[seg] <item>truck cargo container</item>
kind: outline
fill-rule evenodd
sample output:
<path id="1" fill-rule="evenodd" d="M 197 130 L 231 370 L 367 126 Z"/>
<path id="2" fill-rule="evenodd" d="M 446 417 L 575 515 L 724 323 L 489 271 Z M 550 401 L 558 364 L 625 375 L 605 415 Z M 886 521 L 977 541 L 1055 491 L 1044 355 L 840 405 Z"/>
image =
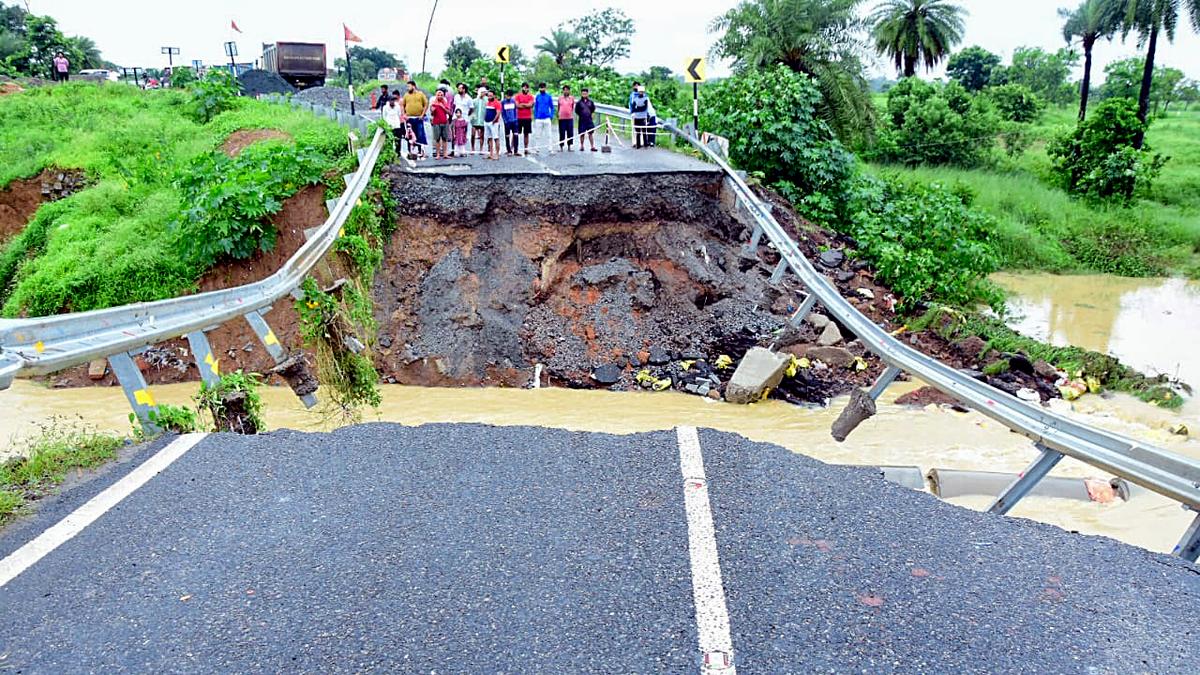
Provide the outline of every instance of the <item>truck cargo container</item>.
<path id="1" fill-rule="evenodd" d="M 265 70 L 276 73 L 287 82 L 300 89 L 324 85 L 326 77 L 326 45 L 321 43 L 277 42 L 272 44 L 264 44 L 262 63 Z"/>

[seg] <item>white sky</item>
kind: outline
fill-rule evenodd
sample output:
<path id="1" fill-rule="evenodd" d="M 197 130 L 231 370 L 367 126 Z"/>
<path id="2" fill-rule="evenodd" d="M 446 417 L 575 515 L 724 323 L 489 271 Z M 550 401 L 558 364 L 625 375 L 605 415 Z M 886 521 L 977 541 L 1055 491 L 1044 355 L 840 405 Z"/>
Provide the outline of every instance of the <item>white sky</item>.
<path id="1" fill-rule="evenodd" d="M 182 51 L 176 62 L 225 62 L 222 44 L 236 39 L 243 61 L 251 61 L 261 52 L 260 43 L 287 40 L 323 42 L 329 44 L 330 60 L 343 53 L 341 27 L 343 21 L 369 45 L 399 54 L 413 70 L 420 67 L 424 35 L 432 0 L 132 0 L 28 0 L 33 12 L 54 16 L 65 33 L 91 36 L 107 58 L 121 65 L 166 66 L 160 46 L 178 46 Z M 450 40 L 459 35 L 471 35 L 485 53 L 502 44 L 518 44 L 530 56 L 534 45 L 557 24 L 595 9 L 613 6 L 622 9 L 636 22 L 630 57 L 616 64 L 620 71 L 641 71 L 652 65 L 666 65 L 678 73 L 690 57 L 706 54 L 715 37 L 706 30 L 711 19 L 736 4 L 733 0 L 690 0 L 669 11 L 671 4 L 626 0 L 440 0 L 430 39 L 427 69 L 435 73 L 443 67 L 442 57 Z M 1077 4 L 1077 0 L 958 0 L 970 12 L 963 46 L 978 44 L 1008 59 L 1015 47 L 1032 45 L 1054 50 L 1064 45 L 1057 7 Z M 1159 63 L 1181 68 L 1192 78 L 1200 79 L 1200 38 L 1182 17 L 1176 43 L 1160 45 Z M 1139 53 L 1132 37 L 1127 44 L 1100 42 L 1096 50 L 1098 77 L 1107 62 Z M 872 73 L 895 75 L 883 62 L 872 66 Z M 710 75 L 727 74 L 727 68 L 710 63 Z M 230 20 L 236 20 L 243 33 L 239 35 L 230 30 Z M 876 3 L 866 0 L 864 12 Z M 5 0 L 6 5 L 25 0 Z"/>

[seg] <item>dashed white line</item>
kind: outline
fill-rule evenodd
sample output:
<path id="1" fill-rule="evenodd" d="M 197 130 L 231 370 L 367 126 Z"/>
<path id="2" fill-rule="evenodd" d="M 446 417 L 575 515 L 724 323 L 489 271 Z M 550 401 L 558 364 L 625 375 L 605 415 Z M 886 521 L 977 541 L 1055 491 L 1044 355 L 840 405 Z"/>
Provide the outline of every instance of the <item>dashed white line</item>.
<path id="1" fill-rule="evenodd" d="M 715 531 L 708 492 L 708 487 L 697 430 L 693 427 L 677 427 L 681 471 L 683 479 L 693 593 L 700 649 L 704 671 L 719 671 L 732 674 L 736 673 L 730 626 L 715 537 Z"/>
<path id="2" fill-rule="evenodd" d="M 0 561 L 0 588 L 80 532 L 179 458 L 208 434 L 194 433 L 181 436 L 57 523 Z"/>

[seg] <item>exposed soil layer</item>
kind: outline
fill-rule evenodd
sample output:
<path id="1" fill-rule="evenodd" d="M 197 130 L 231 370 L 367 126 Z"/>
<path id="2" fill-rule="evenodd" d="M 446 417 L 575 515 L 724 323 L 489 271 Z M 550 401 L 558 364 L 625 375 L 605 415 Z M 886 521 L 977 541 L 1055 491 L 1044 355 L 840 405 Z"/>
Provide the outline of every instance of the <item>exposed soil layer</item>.
<path id="1" fill-rule="evenodd" d="M 223 289 L 262 280 L 274 273 L 305 241 L 304 230 L 321 224 L 327 217 L 324 201 L 325 186 L 315 185 L 305 188 L 285 201 L 282 210 L 271 219 L 279 229 L 276 247 L 269 253 L 258 252 L 252 259 L 244 261 L 227 261 L 214 266 L 199 282 L 197 292 Z M 276 365 L 246 321 L 229 321 L 206 334 L 223 373 L 241 369 L 251 372 L 267 373 Z M 137 359 L 150 385 L 199 380 L 199 372 L 191 357 L 186 340 L 177 339 L 156 346 L 146 355 Z M 300 348 L 298 317 L 289 298 L 284 298 L 265 316 L 281 344 L 289 351 Z M 115 377 L 109 370 L 102 379 L 94 381 L 88 377 L 87 366 L 83 365 L 51 376 L 54 386 L 117 385 Z M 338 271 L 325 269 L 326 275 L 334 275 Z M 274 383 L 283 384 L 283 379 L 274 379 Z"/>
<path id="2" fill-rule="evenodd" d="M 69 196 L 84 187 L 86 182 L 84 174 L 78 171 L 47 168 L 36 177 L 13 180 L 0 191 L 0 246 L 21 232 L 42 204 Z"/>
<path id="3" fill-rule="evenodd" d="M 241 129 L 232 133 L 221 146 L 222 151 L 230 157 L 237 157 L 244 149 L 257 142 L 265 140 L 291 140 L 291 136 L 285 132 L 273 129 Z"/>

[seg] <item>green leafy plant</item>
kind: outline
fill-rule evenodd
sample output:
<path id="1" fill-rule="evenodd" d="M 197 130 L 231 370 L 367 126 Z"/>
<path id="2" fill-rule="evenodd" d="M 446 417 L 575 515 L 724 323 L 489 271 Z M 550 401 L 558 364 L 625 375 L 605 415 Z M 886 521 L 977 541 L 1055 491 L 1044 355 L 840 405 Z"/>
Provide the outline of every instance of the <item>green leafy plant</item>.
<path id="1" fill-rule="evenodd" d="M 1086 121 L 1079 123 L 1073 131 L 1056 137 L 1048 144 L 1047 152 L 1051 159 L 1053 176 L 1068 192 L 1094 200 L 1129 202 L 1136 194 L 1148 192 L 1167 160 L 1160 155 L 1151 153 L 1147 146 L 1138 149 L 1134 146 L 1149 125 L 1138 120 L 1136 103 L 1122 99 L 1106 100 L 1095 108 Z"/>
<path id="2" fill-rule="evenodd" d="M 344 417 L 355 418 L 360 407 L 364 405 L 377 406 L 382 402 L 378 387 L 379 378 L 369 354 L 369 344 L 364 344 L 364 349 L 357 351 L 350 346 L 358 335 L 373 335 L 375 327 L 370 300 L 353 281 L 338 287 L 339 298 L 332 293 L 321 290 L 312 278 L 307 278 L 301 285 L 302 297 L 296 301 L 295 307 L 300 320 L 301 334 L 304 343 L 315 351 L 320 381 L 332 392 L 328 400 L 333 410 Z"/>
<path id="3" fill-rule="evenodd" d="M 62 481 L 69 470 L 92 468 L 116 457 L 116 453 L 123 443 L 121 438 L 100 432 L 78 420 L 55 417 L 39 425 L 39 433 L 17 444 L 15 457 L 0 464 L 0 522 L 4 522 L 30 498 L 37 498 L 47 494 Z"/>
<path id="4" fill-rule="evenodd" d="M 149 420 L 163 432 L 170 433 L 191 433 L 196 431 L 201 427 L 196 411 L 185 406 L 177 406 L 169 404 L 160 404 L 157 410 L 150 410 L 148 414 Z M 136 438 L 145 439 L 150 437 L 140 420 L 134 413 L 130 413 L 129 418 Z"/>
<path id="5" fill-rule="evenodd" d="M 1006 84 L 987 88 L 986 94 L 1002 117 L 1012 122 L 1027 123 L 1035 121 L 1040 115 L 1045 105 L 1027 86 L 1021 84 Z"/>
<path id="6" fill-rule="evenodd" d="M 258 374 L 239 371 L 223 374 L 216 386 L 212 386 L 202 383 L 200 390 L 194 399 L 198 408 L 207 411 L 212 417 L 214 431 L 229 431 L 242 434 L 256 434 L 266 430 L 266 426 L 262 414 L 263 404 L 259 390 L 261 386 L 261 378 Z"/>
<path id="7" fill-rule="evenodd" d="M 937 85 L 914 78 L 907 78 L 888 91 L 886 122 L 871 153 L 876 159 L 908 165 L 948 165 L 972 167 L 986 163 L 995 144 L 995 138 L 1001 130 L 1001 121 L 984 98 L 970 95 L 960 84 Z"/>
<path id="8" fill-rule="evenodd" d="M 193 119 L 199 123 L 206 124 L 219 114 L 233 108 L 238 100 L 239 91 L 238 84 L 231 74 L 223 69 L 215 68 L 209 70 L 203 79 L 196 80 L 189 85 L 188 90 L 191 96 L 189 112 Z"/>

